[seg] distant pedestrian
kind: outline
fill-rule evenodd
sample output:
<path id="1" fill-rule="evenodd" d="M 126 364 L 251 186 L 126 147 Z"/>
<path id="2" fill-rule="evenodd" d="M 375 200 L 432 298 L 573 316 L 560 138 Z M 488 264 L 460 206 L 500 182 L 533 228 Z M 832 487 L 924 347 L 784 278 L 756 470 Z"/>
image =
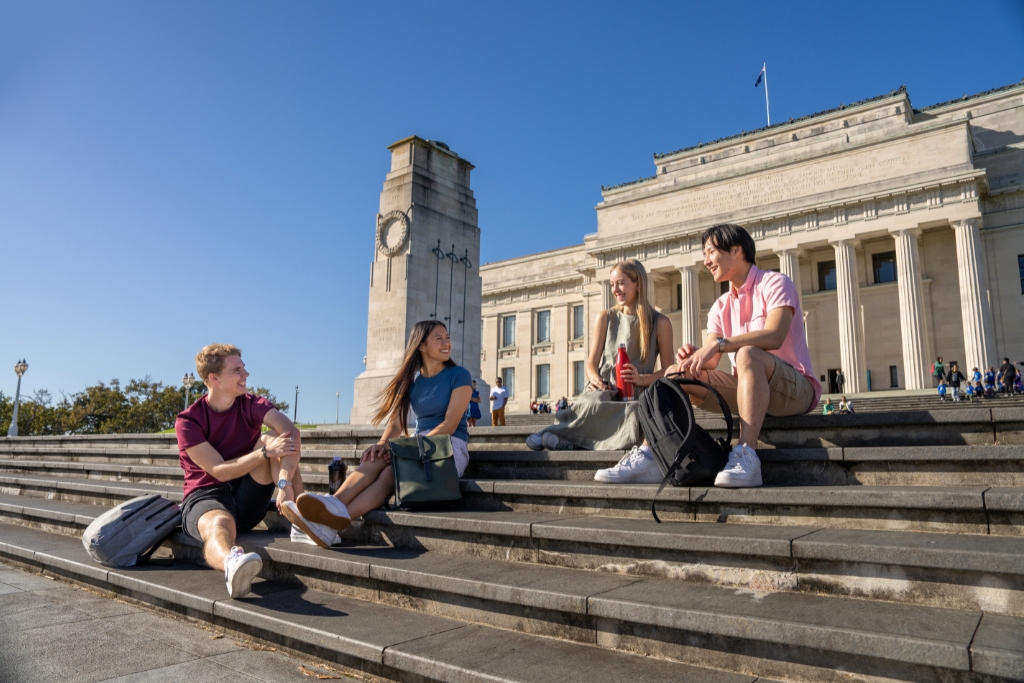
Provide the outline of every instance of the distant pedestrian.
<path id="1" fill-rule="evenodd" d="M 982 374 L 976 366 L 972 371 L 972 376 L 971 374 L 970 382 L 973 384 L 980 382 L 982 379 Z"/>
<path id="2" fill-rule="evenodd" d="M 836 387 L 838 393 L 842 394 L 844 392 L 845 378 L 842 369 L 838 369 L 836 373 L 835 380 Z"/>
<path id="3" fill-rule="evenodd" d="M 556 410 L 564 410 L 569 407 L 569 403 L 565 395 L 556 403 Z"/>
<path id="4" fill-rule="evenodd" d="M 495 378 L 495 384 L 490 393 L 492 420 L 492 426 L 506 426 L 505 413 L 505 409 L 508 398 L 508 391 L 503 386 L 502 378 Z"/>
<path id="5" fill-rule="evenodd" d="M 960 402 L 960 385 L 965 379 L 964 375 L 959 370 L 958 365 L 954 363 L 951 366 L 946 378 L 946 382 L 952 394 L 953 400 L 955 402 Z"/>
<path id="6" fill-rule="evenodd" d="M 842 395 L 839 407 L 839 414 L 854 414 L 852 406 L 852 401 L 847 399 L 846 395 Z"/>
<path id="7" fill-rule="evenodd" d="M 966 397 L 969 402 L 973 402 L 974 394 L 974 385 L 968 380 L 966 384 L 965 393 L 966 393 Z"/>
<path id="8" fill-rule="evenodd" d="M 539 410 L 539 405 L 537 401 L 536 400 L 532 400 L 530 404 L 530 408 L 531 414 L 538 414 Z"/>
<path id="9" fill-rule="evenodd" d="M 824 403 L 822 415 L 832 415 L 835 410 L 835 406 L 832 402 L 831 398 L 826 398 L 825 405 Z"/>
<path id="10" fill-rule="evenodd" d="M 1007 395 L 1014 395 L 1016 382 L 1018 372 L 1014 364 L 1010 362 L 1008 358 L 1003 358 L 1003 362 L 999 370 L 999 381 Z"/>
<path id="11" fill-rule="evenodd" d="M 985 395 L 988 397 L 992 397 L 995 395 L 996 375 L 994 368 L 990 366 L 984 375 L 984 381 Z"/>
<path id="12" fill-rule="evenodd" d="M 947 386 L 944 378 L 940 378 L 937 390 L 939 396 L 941 401 L 944 402 L 946 401 L 947 391 Z"/>
<path id="13" fill-rule="evenodd" d="M 475 427 L 478 419 L 482 417 L 480 409 L 480 393 L 477 389 L 477 385 L 474 379 L 472 386 L 472 393 L 468 409 L 467 410 L 467 423 L 468 427 Z"/>
<path id="14" fill-rule="evenodd" d="M 945 378 L 946 371 L 943 359 L 940 355 L 933 364 L 931 369 L 933 378 L 939 383 Z"/>

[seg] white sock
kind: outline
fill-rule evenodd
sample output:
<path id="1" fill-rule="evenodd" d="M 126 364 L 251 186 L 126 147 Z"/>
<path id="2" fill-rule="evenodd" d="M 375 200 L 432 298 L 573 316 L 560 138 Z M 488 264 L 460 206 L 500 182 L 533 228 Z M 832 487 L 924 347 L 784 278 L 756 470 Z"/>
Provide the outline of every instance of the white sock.
<path id="1" fill-rule="evenodd" d="M 645 458 L 650 459 L 654 458 L 652 449 L 646 444 L 644 444 L 639 447 L 640 452 L 644 455 Z"/>

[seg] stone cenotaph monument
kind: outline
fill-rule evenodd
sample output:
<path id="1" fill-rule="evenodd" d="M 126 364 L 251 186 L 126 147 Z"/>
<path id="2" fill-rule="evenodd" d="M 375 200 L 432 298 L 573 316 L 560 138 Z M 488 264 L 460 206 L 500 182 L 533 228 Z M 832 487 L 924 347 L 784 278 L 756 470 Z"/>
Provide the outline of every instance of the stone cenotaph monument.
<path id="1" fill-rule="evenodd" d="M 481 322 L 481 278 L 479 272 L 479 230 L 476 204 L 470 185 L 470 173 L 474 166 L 454 153 L 445 144 L 412 136 L 391 144 L 391 168 L 385 180 L 376 221 L 375 255 L 371 263 L 367 343 L 364 372 L 355 379 L 350 424 L 369 424 L 375 409 L 375 399 L 400 367 L 409 333 L 417 321 L 435 319 L 447 325 L 452 341 L 451 359 L 468 369 L 475 379 L 480 375 Z M 481 404 L 485 425 L 487 421 L 486 403 Z"/>

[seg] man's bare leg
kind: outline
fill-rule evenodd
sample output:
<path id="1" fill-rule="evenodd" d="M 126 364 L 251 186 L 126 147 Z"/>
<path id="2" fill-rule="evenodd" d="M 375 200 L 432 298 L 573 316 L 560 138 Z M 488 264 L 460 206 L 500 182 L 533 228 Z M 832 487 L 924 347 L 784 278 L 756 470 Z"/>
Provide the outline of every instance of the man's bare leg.
<path id="1" fill-rule="evenodd" d="M 215 509 L 204 513 L 196 523 L 203 543 L 204 556 L 208 564 L 215 569 L 224 571 L 224 562 L 236 540 L 236 528 L 234 518 L 225 510 Z"/>
<path id="2" fill-rule="evenodd" d="M 769 381 L 773 375 L 776 367 L 775 357 L 770 353 L 757 347 L 742 347 L 735 355 L 737 384 L 736 399 L 740 424 L 739 442 L 756 450 L 759 435 L 766 413 L 770 398 Z"/>

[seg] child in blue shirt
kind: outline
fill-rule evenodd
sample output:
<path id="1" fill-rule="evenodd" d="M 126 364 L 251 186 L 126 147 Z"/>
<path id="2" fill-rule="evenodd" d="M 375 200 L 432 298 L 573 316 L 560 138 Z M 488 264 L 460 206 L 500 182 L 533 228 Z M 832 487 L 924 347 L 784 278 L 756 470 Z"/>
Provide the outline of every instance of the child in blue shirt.
<path id="1" fill-rule="evenodd" d="M 966 385 L 966 396 L 968 401 L 973 402 L 974 392 L 974 387 L 969 381 Z"/>
<path id="2" fill-rule="evenodd" d="M 937 391 L 941 401 L 945 403 L 946 399 L 947 387 L 944 379 L 941 379 L 939 383 Z"/>

